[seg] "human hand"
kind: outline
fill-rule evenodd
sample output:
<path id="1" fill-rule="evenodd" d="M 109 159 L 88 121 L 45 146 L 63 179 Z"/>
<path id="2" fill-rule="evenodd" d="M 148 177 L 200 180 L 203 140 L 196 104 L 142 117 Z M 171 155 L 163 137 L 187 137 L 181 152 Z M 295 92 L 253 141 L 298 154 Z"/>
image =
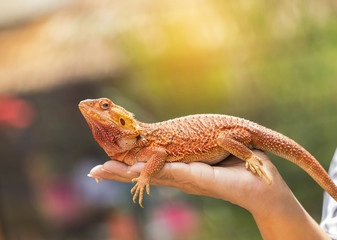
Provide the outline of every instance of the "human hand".
<path id="1" fill-rule="evenodd" d="M 175 187 L 187 193 L 212 197 L 229 201 L 242 207 L 251 212 L 264 240 L 277 240 L 286 239 L 290 240 L 305 239 L 311 240 L 326 239 L 330 239 L 328 235 L 324 232 L 305 210 L 297 200 L 275 167 L 264 153 L 254 149 L 254 153 L 260 157 L 263 163 L 263 168 L 272 181 L 271 185 L 250 171 L 246 170 L 245 166 L 245 162 L 233 156 L 229 157 L 215 166 L 211 166 L 200 162 L 184 163 L 166 163 L 163 169 L 157 174 L 151 178 L 151 185 L 157 185 Z M 120 162 L 111 160 L 95 167 L 90 172 L 90 176 L 96 178 L 101 178 L 126 182 L 131 182 L 131 179 L 138 177 L 145 163 L 136 163 L 132 167 Z"/>
<path id="2" fill-rule="evenodd" d="M 265 170 L 273 182 L 272 184 L 268 184 L 264 179 L 261 179 L 250 171 L 246 171 L 245 162 L 233 156 L 231 156 L 214 166 L 199 162 L 185 163 L 166 163 L 163 169 L 157 174 L 151 178 L 151 185 L 157 185 L 175 187 L 187 193 L 191 194 L 207 196 L 226 200 L 243 207 L 252 212 L 256 212 L 267 211 L 267 204 L 271 204 L 274 208 L 274 202 L 279 194 L 287 190 L 291 193 L 276 169 L 265 154 L 259 151 L 254 151 L 263 161 Z M 126 164 L 112 160 L 106 162 L 102 165 L 97 166 L 91 170 L 90 174 L 92 177 L 125 182 L 131 182 L 131 179 L 138 177 L 145 163 L 137 163 L 132 166 L 127 166 Z"/>

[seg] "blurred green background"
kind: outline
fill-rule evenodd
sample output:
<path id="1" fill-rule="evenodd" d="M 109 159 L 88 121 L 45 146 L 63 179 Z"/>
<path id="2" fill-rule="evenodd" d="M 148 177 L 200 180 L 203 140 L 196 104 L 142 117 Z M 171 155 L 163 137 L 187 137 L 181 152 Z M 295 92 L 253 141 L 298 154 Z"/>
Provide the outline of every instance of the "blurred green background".
<path id="1" fill-rule="evenodd" d="M 86 176 L 91 168 L 109 159 L 94 140 L 86 123 L 77 108 L 78 101 L 88 98 L 108 97 L 134 114 L 139 121 L 153 122 L 195 113 L 219 113 L 243 117 L 283 133 L 298 142 L 316 157 L 327 170 L 337 145 L 337 2 L 332 0 L 316 1 L 291 0 L 279 1 L 235 1 L 205 0 L 169 1 L 137 0 L 93 1 L 85 0 L 43 1 L 3 0 L 0 4 L 0 222 L 0 239 L 159 239 L 262 239 L 251 215 L 243 209 L 219 200 L 189 195 L 167 187 L 153 187 L 153 197 L 145 200 L 145 210 L 133 204 L 129 192 L 132 184 L 105 181 L 98 185 Z M 319 222 L 322 204 L 322 189 L 300 168 L 281 158 L 270 156 L 273 162 L 306 210 Z"/>

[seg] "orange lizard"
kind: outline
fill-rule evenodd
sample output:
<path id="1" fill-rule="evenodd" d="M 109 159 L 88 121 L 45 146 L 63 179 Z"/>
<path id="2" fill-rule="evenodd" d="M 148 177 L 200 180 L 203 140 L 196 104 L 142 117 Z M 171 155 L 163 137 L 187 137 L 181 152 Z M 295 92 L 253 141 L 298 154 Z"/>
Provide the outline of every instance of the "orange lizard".
<path id="1" fill-rule="evenodd" d="M 138 177 L 131 180 L 137 184 L 131 189 L 134 203 L 139 195 L 139 203 L 142 208 L 144 189 L 150 196 L 150 181 L 152 176 L 160 171 L 166 162 L 182 162 L 186 163 L 198 161 L 213 165 L 223 160 L 231 154 L 244 161 L 247 169 L 257 174 L 271 185 L 271 180 L 262 168 L 263 164 L 259 157 L 250 149 L 258 149 L 272 153 L 291 161 L 299 166 L 304 170 L 326 191 L 337 201 L 337 187 L 317 160 L 306 150 L 293 140 L 277 132 L 242 118 L 217 114 L 207 114 L 191 115 L 157 123 L 144 123 L 136 120 L 132 114 L 105 97 L 98 99 L 80 101 L 79 108 L 92 131 L 94 137 L 110 158 L 132 165 L 138 162 L 147 162 Z"/>

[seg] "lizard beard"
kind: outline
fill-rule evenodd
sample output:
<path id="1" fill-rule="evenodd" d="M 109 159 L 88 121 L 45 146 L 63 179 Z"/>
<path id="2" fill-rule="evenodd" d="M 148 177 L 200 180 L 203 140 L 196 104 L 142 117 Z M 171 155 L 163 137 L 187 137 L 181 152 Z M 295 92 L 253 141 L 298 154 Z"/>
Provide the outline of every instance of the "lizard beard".
<path id="1" fill-rule="evenodd" d="M 122 131 L 121 131 L 115 127 L 107 126 L 94 126 L 93 129 L 93 134 L 96 140 L 100 143 L 108 142 L 113 143 L 123 135 Z"/>

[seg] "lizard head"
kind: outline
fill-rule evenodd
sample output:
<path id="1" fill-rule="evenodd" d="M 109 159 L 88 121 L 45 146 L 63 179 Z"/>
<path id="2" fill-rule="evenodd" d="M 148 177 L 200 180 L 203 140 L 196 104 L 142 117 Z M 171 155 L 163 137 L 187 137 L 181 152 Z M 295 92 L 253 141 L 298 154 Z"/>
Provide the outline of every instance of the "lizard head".
<path id="1" fill-rule="evenodd" d="M 141 134 L 142 129 L 134 118 L 132 113 L 128 112 L 123 108 L 115 104 L 110 100 L 106 98 L 101 98 L 97 99 L 90 99 L 84 100 L 79 103 L 79 108 L 81 112 L 85 118 L 94 135 L 96 140 L 103 141 L 107 141 L 112 142 L 122 137 L 132 138 L 137 136 Z"/>

